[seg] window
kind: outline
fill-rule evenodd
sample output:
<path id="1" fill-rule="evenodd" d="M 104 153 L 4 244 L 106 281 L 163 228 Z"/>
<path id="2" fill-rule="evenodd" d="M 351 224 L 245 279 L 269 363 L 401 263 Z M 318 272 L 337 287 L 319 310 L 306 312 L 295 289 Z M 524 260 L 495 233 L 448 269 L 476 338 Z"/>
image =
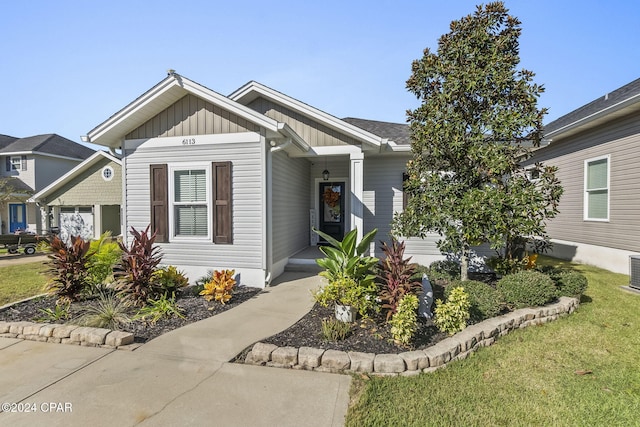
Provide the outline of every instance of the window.
<path id="1" fill-rule="evenodd" d="M 156 243 L 167 243 L 173 238 L 211 239 L 215 244 L 232 244 L 233 219 L 232 214 L 232 162 L 215 162 L 208 164 L 190 164 L 180 165 L 150 164 L 150 220 L 151 228 L 156 234 Z"/>
<path id="2" fill-rule="evenodd" d="M 585 185 L 584 216 L 584 220 L 607 221 L 609 218 L 609 166 L 610 156 L 598 157 L 600 158 L 589 159 L 585 161 Z"/>
<path id="3" fill-rule="evenodd" d="M 112 167 L 110 166 L 105 166 L 102 170 L 102 178 L 106 181 L 110 181 L 112 180 L 114 175 L 114 171 Z"/>
<path id="4" fill-rule="evenodd" d="M 170 199 L 172 203 L 173 225 L 173 230 L 171 235 L 175 237 L 208 237 L 210 227 L 209 223 L 210 197 L 209 177 L 210 169 L 206 167 L 195 169 L 172 169 L 173 183 L 172 191 L 170 194 Z"/>

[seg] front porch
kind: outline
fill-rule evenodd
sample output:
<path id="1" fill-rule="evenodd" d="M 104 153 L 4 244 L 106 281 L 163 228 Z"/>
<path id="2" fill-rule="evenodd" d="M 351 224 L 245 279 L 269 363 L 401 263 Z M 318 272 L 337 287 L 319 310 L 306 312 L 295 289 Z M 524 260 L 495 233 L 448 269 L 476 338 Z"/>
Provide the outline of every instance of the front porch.
<path id="1" fill-rule="evenodd" d="M 318 273 L 323 270 L 316 264 L 315 260 L 324 257 L 324 255 L 320 250 L 318 246 L 310 246 L 306 248 L 290 257 L 286 266 L 285 267 L 285 271 L 296 272 L 311 272 Z"/>

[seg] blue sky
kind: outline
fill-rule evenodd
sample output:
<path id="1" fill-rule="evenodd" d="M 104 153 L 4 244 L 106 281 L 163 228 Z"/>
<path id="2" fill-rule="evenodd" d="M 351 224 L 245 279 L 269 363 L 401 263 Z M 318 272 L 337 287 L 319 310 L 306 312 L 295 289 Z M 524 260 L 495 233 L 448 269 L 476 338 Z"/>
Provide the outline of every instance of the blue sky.
<path id="1" fill-rule="evenodd" d="M 404 122 L 406 109 L 417 107 L 417 100 L 404 89 L 412 61 L 421 57 L 425 46 L 436 50 L 438 37 L 448 31 L 450 22 L 473 12 L 478 1 L 459 0 L 279 1 L 107 1 L 32 0 L 21 2 L 0 2 L 0 45 L 4 76 L 0 82 L 0 134 L 21 137 L 53 132 L 78 142 L 87 132 L 164 78 L 168 68 L 225 95 L 253 79 L 338 117 L 355 117 L 386 121 Z M 640 77 L 640 3 L 636 0 L 535 0 L 506 0 L 510 12 L 522 21 L 521 66 L 536 73 L 535 81 L 544 85 L 547 91 L 540 97 L 540 106 L 550 108 L 545 123 Z"/>

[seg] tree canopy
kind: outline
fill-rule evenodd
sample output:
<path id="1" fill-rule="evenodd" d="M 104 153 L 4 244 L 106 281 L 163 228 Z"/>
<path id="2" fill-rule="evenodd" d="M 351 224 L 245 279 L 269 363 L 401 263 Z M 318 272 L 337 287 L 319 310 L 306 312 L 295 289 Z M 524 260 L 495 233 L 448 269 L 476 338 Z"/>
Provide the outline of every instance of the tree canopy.
<path id="1" fill-rule="evenodd" d="M 507 248 L 504 257 L 512 257 L 517 242 L 525 236 L 536 236 L 548 242 L 544 229 L 545 220 L 554 217 L 562 190 L 555 176 L 555 168 L 537 164 L 533 166 L 535 179 L 522 166 L 542 140 L 542 121 L 547 109 L 538 109 L 537 101 L 544 88 L 533 82 L 534 72 L 518 68 L 520 60 L 519 53 L 520 21 L 509 14 L 502 1 L 476 7 L 476 12 L 451 23 L 450 32 L 440 37 L 436 53 L 425 48 L 423 57 L 413 62 L 411 75 L 406 86 L 421 101 L 421 105 L 407 113 L 412 135 L 412 158 L 407 165 L 408 179 L 404 184 L 409 197 L 406 209 L 394 218 L 394 232 L 399 235 L 424 237 L 430 232 L 438 232 L 442 237 L 438 244 L 442 251 L 459 254 L 462 258 L 462 274 L 465 278 L 470 246 L 488 242 L 494 249 Z"/>

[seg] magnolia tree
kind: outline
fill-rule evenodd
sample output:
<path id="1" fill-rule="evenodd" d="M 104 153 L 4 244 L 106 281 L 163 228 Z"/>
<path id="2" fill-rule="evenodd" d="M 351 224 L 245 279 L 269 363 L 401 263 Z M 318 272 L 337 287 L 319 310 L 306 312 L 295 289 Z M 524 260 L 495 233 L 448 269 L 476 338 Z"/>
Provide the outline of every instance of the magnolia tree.
<path id="1" fill-rule="evenodd" d="M 428 232 L 437 232 L 443 237 L 437 244 L 442 251 L 456 253 L 461 257 L 461 277 L 466 280 L 471 246 L 487 242 L 507 260 L 514 258 L 525 237 L 536 237 L 539 241 L 549 242 L 545 230 L 545 220 L 555 217 L 562 189 L 555 175 L 556 168 L 537 163 L 525 171 L 523 164 L 530 156 L 533 149 L 540 146 L 542 135 L 542 119 L 547 110 L 537 108 L 537 100 L 544 87 L 533 82 L 534 72 L 518 68 L 519 52 L 520 20 L 509 15 L 503 3 L 496 2 L 478 7 L 475 13 L 450 24 L 450 32 L 439 39 L 437 53 L 425 48 L 424 57 L 412 63 L 412 74 L 406 86 L 422 102 L 419 107 L 407 113 L 412 135 L 412 158 L 407 165 L 408 178 L 404 185 L 409 197 L 406 209 L 394 218 L 394 232 L 399 235 L 425 237 Z"/>

